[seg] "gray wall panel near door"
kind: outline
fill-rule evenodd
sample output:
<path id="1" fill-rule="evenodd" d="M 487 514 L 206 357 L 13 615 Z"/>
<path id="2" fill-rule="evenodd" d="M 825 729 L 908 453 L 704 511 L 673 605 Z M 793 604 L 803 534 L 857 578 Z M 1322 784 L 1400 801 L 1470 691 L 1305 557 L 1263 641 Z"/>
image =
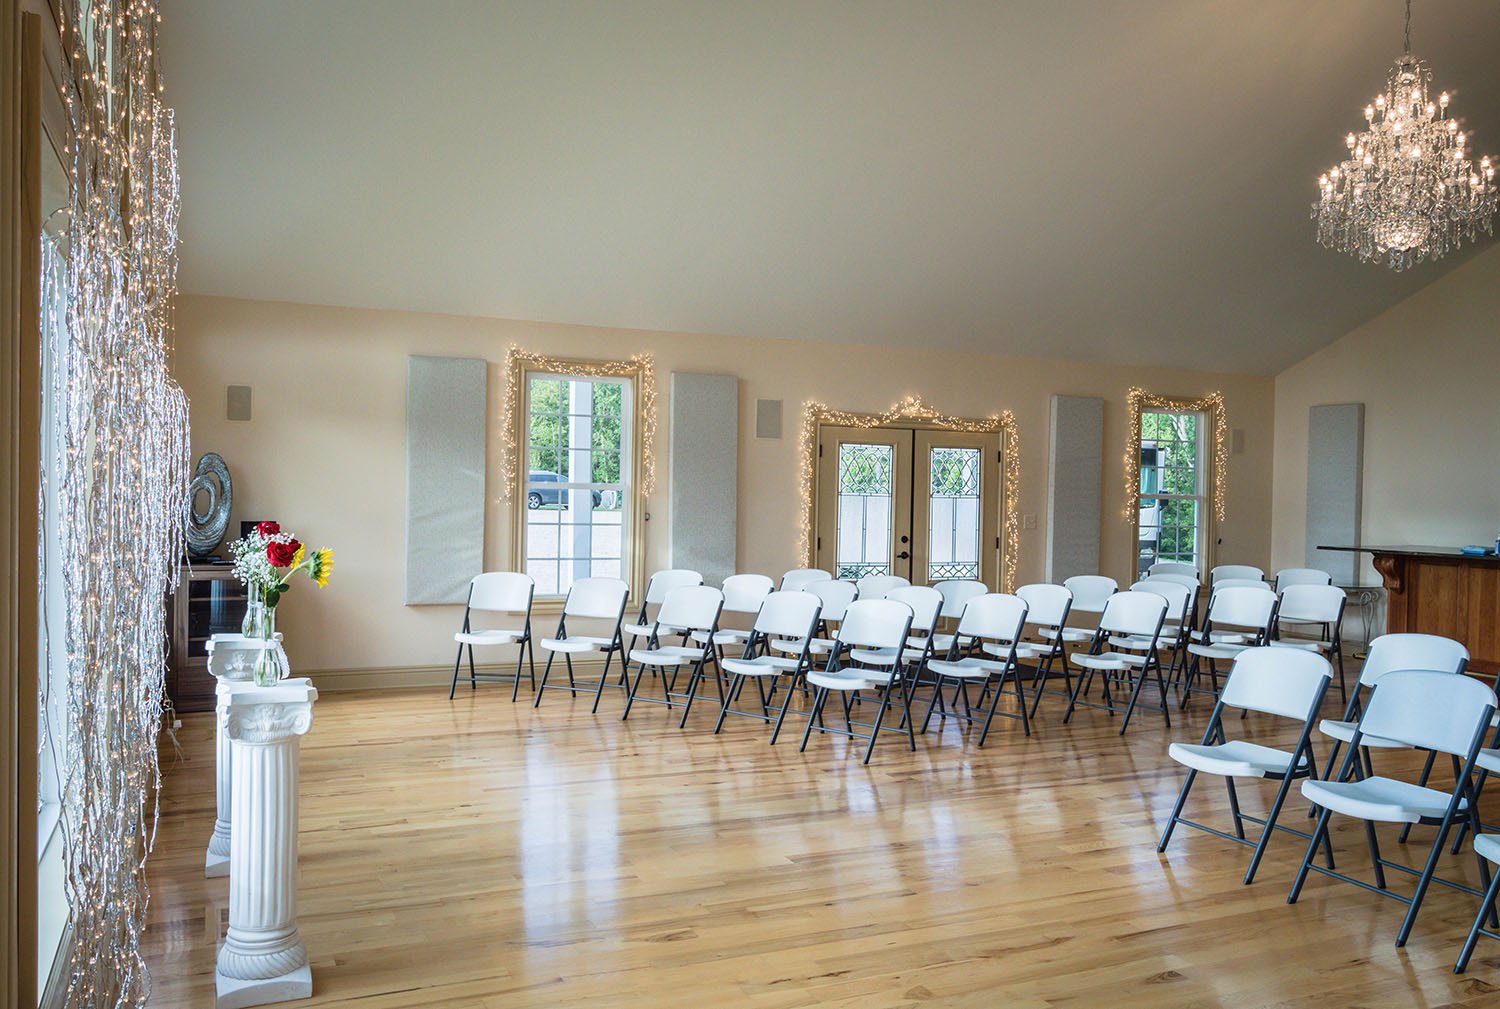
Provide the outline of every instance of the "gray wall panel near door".
<path id="1" fill-rule="evenodd" d="M 1359 554 L 1318 550 L 1321 545 L 1355 546 L 1360 545 L 1362 494 L 1363 403 L 1312 406 L 1309 412 L 1307 470 L 1306 562 L 1308 566 L 1331 572 L 1335 584 L 1347 586 L 1357 584 L 1362 558 Z"/>
<path id="2" fill-rule="evenodd" d="M 1102 398 L 1057 395 L 1051 396 L 1046 564 L 1047 579 L 1056 583 L 1077 574 L 1099 574 L 1102 504 L 1103 422 L 1104 402 Z"/>
<path id="3" fill-rule="evenodd" d="M 405 604 L 464 603 L 469 581 L 483 569 L 486 445 L 487 362 L 480 359 L 411 356 L 408 360 L 406 417 L 407 480 Z"/>
<path id="4" fill-rule="evenodd" d="M 737 563 L 736 536 L 737 532 L 738 380 L 734 375 L 671 373 L 670 473 L 670 566 L 700 571 L 708 582 L 716 584 L 735 572 Z"/>

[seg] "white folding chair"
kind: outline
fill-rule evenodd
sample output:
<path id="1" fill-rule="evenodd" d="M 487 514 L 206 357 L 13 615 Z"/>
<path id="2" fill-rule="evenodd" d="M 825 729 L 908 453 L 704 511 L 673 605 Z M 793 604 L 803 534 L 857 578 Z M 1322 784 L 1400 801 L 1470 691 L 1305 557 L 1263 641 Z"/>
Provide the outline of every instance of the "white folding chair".
<path id="1" fill-rule="evenodd" d="M 1061 632 L 1066 625 L 1072 604 L 1072 594 L 1066 587 L 1047 583 L 1034 583 L 1019 587 L 1015 594 L 1027 603 L 1027 624 L 1035 629 L 1032 640 L 1024 640 L 1015 646 L 1017 660 L 1034 662 L 1033 687 L 1034 694 L 1029 715 L 1034 720 L 1043 692 L 1066 698 L 1072 694 L 1072 675 Z M 1054 666 L 1060 662 L 1065 685 L 1063 692 L 1047 691 L 1046 685 Z"/>
<path id="2" fill-rule="evenodd" d="M 1189 770 L 1158 845 L 1158 854 L 1166 851 L 1175 827 L 1179 823 L 1255 849 L 1243 880 L 1246 885 L 1252 882 L 1274 829 L 1309 839 L 1311 835 L 1276 823 L 1293 780 L 1316 776 L 1316 761 L 1309 739 L 1332 673 L 1328 661 L 1316 653 L 1253 647 L 1238 653 L 1200 744 L 1171 743 L 1167 755 Z M 1222 718 L 1226 707 L 1265 713 L 1302 722 L 1296 745 L 1289 752 L 1242 740 L 1228 740 Z M 1182 810 L 1199 772 L 1224 777 L 1234 828 L 1234 835 L 1183 817 Z M 1264 779 L 1279 782 L 1275 796 L 1264 820 L 1241 812 L 1234 778 Z M 1262 825 L 1260 837 L 1252 842 L 1245 836 L 1244 821 Z"/>
<path id="3" fill-rule="evenodd" d="M 1317 569 L 1307 568 L 1284 568 L 1276 572 L 1274 579 L 1275 589 L 1279 594 L 1289 587 L 1296 585 L 1331 586 L 1333 582 L 1332 575 L 1328 572 Z"/>
<path id="4" fill-rule="evenodd" d="M 848 606 L 858 597 L 858 590 L 855 583 L 847 580 L 834 580 L 813 583 L 802 590 L 818 597 L 821 607 L 817 636 L 809 643 L 809 649 L 813 655 L 826 655 L 835 645 L 832 628 L 842 621 Z M 782 651 L 800 650 L 800 644 L 782 645 L 777 639 L 773 639 L 770 646 Z"/>
<path id="5" fill-rule="evenodd" d="M 636 622 L 622 626 L 622 633 L 632 636 L 627 649 L 632 651 L 637 645 L 640 638 L 645 637 L 649 646 L 656 643 L 650 636 L 656 628 L 656 622 L 648 618 L 648 611 L 651 606 L 660 607 L 668 593 L 677 588 L 703 585 L 703 577 L 700 572 L 684 569 L 667 569 L 653 573 L 648 581 L 641 608 Z"/>
<path id="6" fill-rule="evenodd" d="M 1196 564 L 1177 562 L 1159 561 L 1150 565 L 1148 569 L 1148 576 L 1155 577 L 1169 574 L 1191 576 L 1196 582 L 1199 578 L 1199 570 Z"/>
<path id="7" fill-rule="evenodd" d="M 1211 588 L 1217 588 L 1221 579 L 1237 579 L 1264 582 L 1264 572 L 1261 568 L 1250 565 L 1227 564 L 1214 566 L 1211 570 L 1209 582 Z"/>
<path id="8" fill-rule="evenodd" d="M 1203 690 L 1196 685 L 1202 673 L 1202 665 L 1206 661 L 1211 682 L 1210 693 L 1219 694 L 1218 661 L 1231 661 L 1247 648 L 1261 646 L 1269 642 L 1275 620 L 1278 597 L 1262 582 L 1258 587 L 1251 585 L 1230 585 L 1214 589 L 1197 639 L 1186 646 L 1189 658 L 1180 704 L 1184 708 L 1194 692 Z"/>
<path id="9" fill-rule="evenodd" d="M 911 584 L 909 579 L 898 575 L 882 574 L 875 574 L 862 577 L 856 582 L 860 599 L 868 600 L 884 598 L 891 590 Z"/>
<path id="10" fill-rule="evenodd" d="M 1074 626 L 1062 628 L 1061 637 L 1064 643 L 1079 644 L 1091 644 L 1096 636 L 1098 619 L 1106 607 L 1109 600 L 1118 591 L 1118 583 L 1112 578 L 1100 575 L 1079 575 L 1066 578 L 1062 585 L 1070 592 L 1072 599 L 1070 613 L 1074 615 L 1084 614 L 1092 623 L 1088 626 Z"/>
<path id="11" fill-rule="evenodd" d="M 832 580 L 834 576 L 830 573 L 821 569 L 811 568 L 801 568 L 787 571 L 782 577 L 779 587 L 779 591 L 800 591 L 817 582 Z"/>
<path id="12" fill-rule="evenodd" d="M 784 591 L 772 592 L 763 601 L 742 658 L 724 658 L 721 668 L 730 677 L 714 732 L 719 732 L 727 715 L 737 715 L 773 723 L 770 707 L 784 677 L 786 682 L 781 704 L 775 717 L 770 743 L 774 745 L 799 682 L 811 668 L 812 656 L 810 645 L 821 615 L 820 599 L 810 591 Z M 748 679 L 755 681 L 760 700 L 761 713 L 734 709 Z M 795 649 L 794 655 L 772 654 L 770 642 L 778 642 L 785 653 Z M 769 696 L 765 685 L 768 679 L 771 685 Z"/>
<path id="13" fill-rule="evenodd" d="M 759 612 L 762 602 L 775 588 L 774 580 L 764 575 L 748 573 L 729 576 L 723 583 L 723 615 L 737 614 L 740 618 L 752 617 Z M 720 628 L 712 636 L 712 642 L 718 651 L 718 657 L 722 660 L 726 647 L 741 646 L 749 639 L 749 629 Z M 693 632 L 695 640 L 700 639 L 705 633 L 701 630 Z"/>
<path id="14" fill-rule="evenodd" d="M 1405 945 L 1429 885 L 1434 882 L 1484 898 L 1492 883 L 1486 858 L 1477 857 L 1484 890 L 1435 875 L 1436 864 L 1456 818 L 1462 817 L 1478 832 L 1478 819 L 1470 778 L 1496 708 L 1496 693 L 1475 679 L 1445 672 L 1396 670 L 1380 677 L 1358 722 L 1338 780 L 1303 780 L 1300 791 L 1318 810 L 1317 824 L 1287 899 L 1295 904 L 1310 870 L 1406 903 L 1408 909 L 1397 936 L 1396 947 Z M 1456 785 L 1450 793 L 1403 780 L 1375 775 L 1347 781 L 1366 738 L 1390 739 L 1400 745 L 1451 755 Z M 1330 818 L 1335 813 L 1363 821 L 1375 879 L 1375 886 L 1312 862 L 1319 843 L 1328 836 Z M 1421 824 L 1439 827 L 1423 870 L 1381 858 L 1375 823 Z M 1394 869 L 1417 877 L 1416 889 L 1409 898 L 1387 888 L 1384 869 Z"/>
<path id="15" fill-rule="evenodd" d="M 939 615 L 942 620 L 956 621 L 961 617 L 965 606 L 970 599 L 988 593 L 989 589 L 983 582 L 970 579 L 952 579 L 936 582 L 932 587 L 942 594 L 942 605 Z M 933 636 L 933 654 L 949 658 L 955 657 L 951 653 L 956 645 L 963 648 L 963 643 L 952 633 L 943 633 Z"/>
<path id="16" fill-rule="evenodd" d="M 572 662 L 573 656 L 604 652 L 605 663 L 594 691 L 594 699 L 591 711 L 596 712 L 605 685 L 626 689 L 625 662 L 621 664 L 621 682 L 608 683 L 609 670 L 614 654 L 623 652 L 622 625 L 629 589 L 625 582 L 616 578 L 590 577 L 575 581 L 569 589 L 554 637 L 542 640 L 541 647 L 549 653 L 542 678 L 535 691 L 534 707 L 538 707 L 546 689 L 563 689 L 558 685 L 549 685 L 548 679 L 555 657 L 560 654 L 564 656 L 568 677 L 568 690 L 573 697 L 578 691 Z M 567 625 L 569 620 L 597 620 L 609 622 L 609 634 L 605 636 L 570 634 Z"/>
<path id="17" fill-rule="evenodd" d="M 983 650 L 999 659 L 968 656 L 949 661 L 932 659 L 928 666 L 937 679 L 922 727 L 925 734 L 944 684 L 955 686 L 952 716 L 972 724 L 978 721 L 968 701 L 967 686 L 971 681 L 983 684 L 989 700 L 977 746 L 983 747 L 1007 680 L 1013 683 L 1018 712 L 1000 712 L 1003 716 L 1020 719 L 1026 737 L 1030 734 L 1027 706 L 1017 664 L 1017 649 L 1027 620 L 1028 608 L 1026 601 L 1017 595 L 990 593 L 969 600 L 960 620 L 957 633 L 960 637 L 982 641 Z M 964 702 L 963 714 L 959 712 L 960 692 Z M 940 718 L 947 719 L 948 712 L 939 712 Z"/>
<path id="18" fill-rule="evenodd" d="M 460 662 L 467 648 L 471 689 L 476 689 L 478 680 L 513 681 L 513 703 L 517 698 L 523 658 L 530 658 L 530 682 L 535 690 L 534 650 L 531 632 L 531 608 L 534 592 L 534 580 L 526 574 L 511 572 L 486 572 L 471 578 L 461 630 L 453 635 L 458 647 L 449 699 L 453 699 L 459 674 Z M 515 673 L 476 672 L 473 649 L 477 646 L 519 645 Z M 473 626 L 473 618 L 476 613 L 520 614 L 521 626 L 513 628 L 481 628 Z"/>
<path id="19" fill-rule="evenodd" d="M 1168 682 L 1174 682 L 1180 665 L 1185 665 L 1186 659 L 1185 651 L 1191 632 L 1193 609 L 1196 598 L 1196 588 L 1184 584 L 1181 577 L 1165 576 L 1151 576 L 1131 584 L 1130 590 L 1152 592 L 1165 598 L 1168 603 L 1167 614 L 1157 644 L 1157 649 L 1166 651 L 1171 655 L 1166 677 Z"/>
<path id="20" fill-rule="evenodd" d="M 1063 721 L 1068 724 L 1077 706 L 1095 707 L 1116 714 L 1110 681 L 1117 679 L 1130 680 L 1132 685 L 1120 731 L 1121 736 L 1126 731 L 1146 680 L 1154 673 L 1159 694 L 1160 710 L 1168 727 L 1171 723 L 1166 703 L 1166 690 L 1156 645 L 1168 610 L 1168 600 L 1155 592 L 1125 591 L 1111 596 L 1100 618 L 1099 627 L 1088 653 L 1074 656 L 1074 664 L 1082 670 L 1077 678 Z M 1097 673 L 1103 675 L 1102 703 L 1082 700 Z M 1110 642 L 1115 646 L 1106 652 L 1105 645 Z"/>
<path id="21" fill-rule="evenodd" d="M 707 664 L 716 662 L 713 639 L 725 600 L 720 589 L 701 585 L 675 588 L 665 596 L 648 640 L 658 643 L 662 632 L 670 631 L 684 634 L 684 645 L 663 645 L 631 650 L 625 667 L 628 674 L 628 662 L 636 662 L 636 675 L 630 683 L 622 720 L 627 719 L 636 700 L 674 708 L 678 699 L 684 702 L 679 728 L 684 726 Z M 647 668 L 659 674 L 663 689 L 662 698 L 642 696 L 639 689 Z M 682 694 L 675 691 L 677 673 L 684 664 L 692 666 L 687 689 Z M 722 678 L 715 676 L 723 700 Z"/>
<path id="22" fill-rule="evenodd" d="M 1481 900 L 1481 904 L 1454 968 L 1454 974 L 1461 974 L 1465 971 L 1479 936 L 1483 935 L 1493 939 L 1500 939 L 1500 933 L 1483 927 L 1488 916 L 1494 925 L 1496 914 L 1496 899 L 1500 892 L 1500 872 L 1493 877 Z M 1500 835 L 1492 833 L 1477 834 L 1473 844 L 1476 855 L 1489 862 L 1500 864 Z"/>
<path id="23" fill-rule="evenodd" d="M 1342 719 L 1323 719 L 1318 726 L 1320 733 L 1334 741 L 1322 775 L 1325 779 L 1331 777 L 1341 747 L 1351 743 L 1355 735 L 1362 708 L 1361 688 L 1372 690 L 1385 675 L 1397 670 L 1425 670 L 1456 674 L 1464 672 L 1469 660 L 1468 650 L 1460 643 L 1448 638 L 1429 634 L 1397 633 L 1378 636 L 1370 644 L 1361 673 Z M 1354 773 L 1370 776 L 1374 773 L 1369 751 L 1373 749 L 1405 749 L 1407 744 L 1366 733 L 1361 744 L 1360 759 L 1354 766 Z M 1424 784 L 1432 763 L 1430 758 L 1421 778 Z"/>
<path id="24" fill-rule="evenodd" d="M 1281 646 L 1312 650 L 1326 655 L 1337 668 L 1341 701 L 1346 704 L 1348 700 L 1342 652 L 1342 625 L 1347 599 L 1345 591 L 1330 584 L 1295 583 L 1281 589 L 1273 644 Z M 1320 630 L 1320 637 L 1286 636 L 1285 631 L 1292 629 L 1299 630 L 1314 626 Z"/>
<path id="25" fill-rule="evenodd" d="M 804 752 L 813 729 L 861 740 L 868 740 L 863 763 L 869 762 L 887 711 L 898 704 L 902 712 L 901 727 L 905 729 L 911 750 L 916 750 L 908 692 L 904 681 L 902 657 L 913 613 L 907 604 L 888 599 L 858 599 L 850 604 L 839 626 L 836 645 L 831 649 L 824 669 L 809 672 L 805 680 L 815 691 L 800 749 Z M 880 690 L 880 702 L 871 722 L 856 722 L 851 715 L 851 701 L 861 690 Z M 838 692 L 842 697 L 845 719 L 845 729 L 829 728 L 823 721 L 823 710 L 831 692 Z M 856 652 L 889 656 L 889 662 L 859 664 L 852 658 Z M 854 730 L 855 725 L 870 729 L 868 735 Z M 843 658 L 845 651 L 850 655 L 847 663 Z"/>

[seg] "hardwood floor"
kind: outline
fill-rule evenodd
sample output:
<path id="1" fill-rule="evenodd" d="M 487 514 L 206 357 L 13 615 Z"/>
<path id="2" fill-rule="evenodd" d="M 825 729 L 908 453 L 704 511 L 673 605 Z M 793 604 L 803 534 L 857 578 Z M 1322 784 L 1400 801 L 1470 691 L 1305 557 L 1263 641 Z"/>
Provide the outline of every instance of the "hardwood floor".
<path id="1" fill-rule="evenodd" d="M 301 929 L 313 962 L 315 997 L 305 1004 L 330 1007 L 745 1006 L 1206 1007 L 1493 1006 L 1500 981 L 1500 943 L 1483 940 L 1465 977 L 1450 972 L 1478 900 L 1435 886 L 1406 950 L 1393 948 L 1403 906 L 1315 874 L 1295 907 L 1285 901 L 1303 841 L 1277 837 L 1252 887 L 1240 885 L 1250 850 L 1180 827 L 1165 858 L 1153 849 L 1182 777 L 1165 753 L 1168 741 L 1200 738 L 1210 705 L 1201 699 L 1167 731 L 1156 714 L 1140 712 L 1123 740 L 1106 712 L 1083 710 L 1064 727 L 1061 702 L 1047 698 L 1029 740 L 1015 723 L 998 724 L 980 751 L 953 725 L 920 738 L 914 755 L 894 733 L 865 768 L 849 741 L 815 735 L 804 755 L 791 735 L 771 749 L 761 724 L 732 719 L 716 738 L 708 705 L 681 732 L 663 708 L 639 709 L 621 723 L 622 697 L 607 694 L 596 717 L 585 700 L 549 694 L 538 711 L 494 683 L 448 701 L 443 690 L 324 694 L 302 748 Z M 168 755 L 146 943 L 157 1008 L 213 1005 L 212 965 L 227 906 L 227 880 L 202 878 L 202 862 L 213 816 L 211 716 L 189 716 L 182 732 L 185 760 Z M 1187 813 L 1222 827 L 1228 815 L 1224 787 L 1202 777 Z M 1369 877 L 1363 831 L 1341 823 L 1335 838 L 1341 868 Z M 1261 742 L 1287 741 L 1291 729 L 1254 716 L 1234 725 Z M 1442 864 L 1446 873 L 1478 879 L 1469 849 Z M 1271 790 L 1242 784 L 1245 811 L 1262 812 Z M 1419 828 L 1404 854 L 1421 859 L 1432 834 Z M 1394 830 L 1381 830 L 1384 854 L 1401 858 Z M 1500 820 L 1500 790 L 1492 790 L 1488 820 Z M 1307 825 L 1298 799 L 1287 822 Z M 1382 770 L 1406 760 L 1377 755 Z"/>

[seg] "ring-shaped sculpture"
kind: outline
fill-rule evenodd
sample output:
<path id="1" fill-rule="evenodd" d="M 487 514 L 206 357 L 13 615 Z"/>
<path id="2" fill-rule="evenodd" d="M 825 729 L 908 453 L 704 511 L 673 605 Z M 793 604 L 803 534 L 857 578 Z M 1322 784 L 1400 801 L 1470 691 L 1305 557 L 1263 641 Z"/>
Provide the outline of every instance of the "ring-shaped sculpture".
<path id="1" fill-rule="evenodd" d="M 206 453 L 199 459 L 189 486 L 189 504 L 185 532 L 189 553 L 196 557 L 207 557 L 222 541 L 228 525 L 232 501 L 232 484 L 227 465 L 217 453 Z M 207 493 L 206 506 L 200 510 L 198 503 L 200 493 Z"/>

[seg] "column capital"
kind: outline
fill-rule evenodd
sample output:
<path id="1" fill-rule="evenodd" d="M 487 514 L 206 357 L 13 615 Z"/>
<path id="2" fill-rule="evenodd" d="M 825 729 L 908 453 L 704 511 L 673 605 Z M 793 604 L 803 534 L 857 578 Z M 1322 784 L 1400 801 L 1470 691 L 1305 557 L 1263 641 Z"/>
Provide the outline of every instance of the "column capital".
<path id="1" fill-rule="evenodd" d="M 247 744 L 272 744 L 305 734 L 311 727 L 313 703 L 319 695 L 307 677 L 281 681 L 274 686 L 235 689 L 224 698 L 219 714 L 222 729 L 231 741 Z"/>
<path id="2" fill-rule="evenodd" d="M 206 644 L 208 671 L 222 683 L 226 681 L 248 681 L 252 679 L 255 665 L 261 652 L 274 647 L 284 678 L 291 672 L 282 642 L 282 636 L 278 631 L 272 641 L 229 633 L 214 634 Z"/>

